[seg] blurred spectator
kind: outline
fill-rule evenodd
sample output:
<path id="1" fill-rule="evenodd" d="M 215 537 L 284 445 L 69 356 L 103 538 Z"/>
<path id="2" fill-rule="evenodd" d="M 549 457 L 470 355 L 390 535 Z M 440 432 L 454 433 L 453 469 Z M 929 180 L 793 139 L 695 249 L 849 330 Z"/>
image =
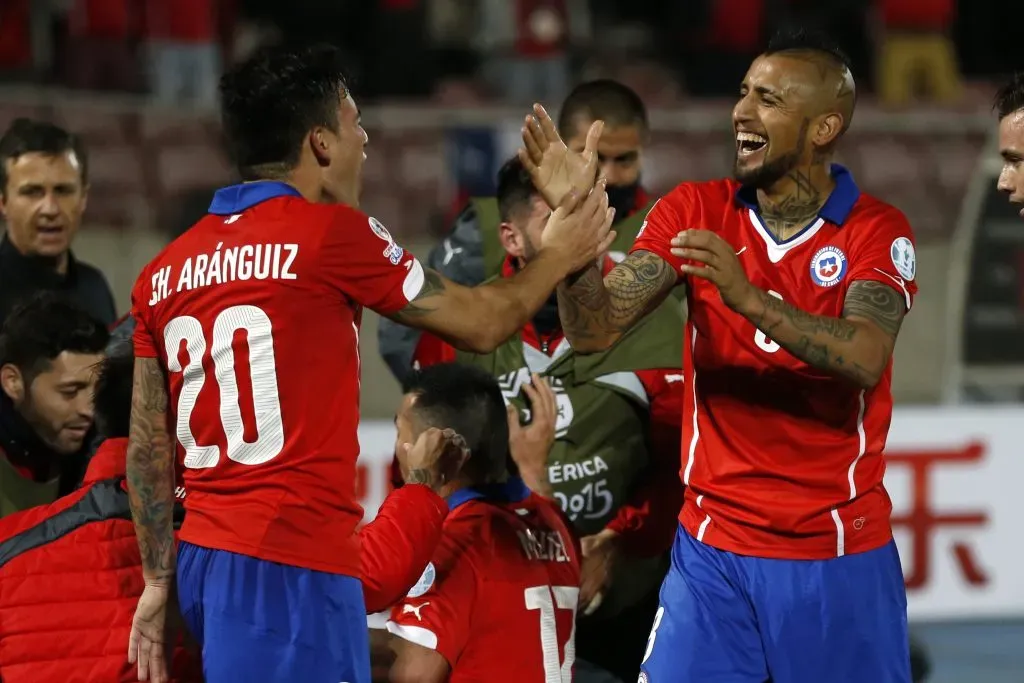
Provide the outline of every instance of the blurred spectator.
<path id="1" fill-rule="evenodd" d="M 138 3 L 131 0 L 72 0 L 67 23 L 68 37 L 65 53 L 64 68 L 68 85 L 87 89 L 137 91 L 140 85 L 140 75 L 137 65 L 137 43 L 140 21 Z"/>
<path id="2" fill-rule="evenodd" d="M 160 103 L 168 105 L 185 104 L 212 109 L 217 105 L 217 88 L 222 66 L 219 13 L 227 8 L 218 0 L 145 0 L 146 48 L 150 89 Z"/>
<path id="3" fill-rule="evenodd" d="M 0 608 L 6 616 L 0 629 L 0 675 L 5 683 L 65 683 L 69 681 L 92 681 L 108 683 L 137 683 L 137 668 L 128 663 L 125 653 L 135 603 L 143 588 L 141 560 L 130 513 L 124 474 L 132 387 L 133 357 L 129 354 L 107 360 L 95 392 L 96 414 L 106 440 L 89 465 L 83 488 L 49 504 L 7 516 L 0 523 Z M 172 680 L 181 683 L 203 680 L 197 651 L 179 646 L 172 662 Z M 183 511 L 176 505 L 176 522 Z"/>
<path id="4" fill-rule="evenodd" d="M 675 50 L 682 50 L 686 64 L 685 77 L 687 92 L 699 96 L 734 96 L 752 60 L 764 47 L 766 0 L 692 0 L 685 3 L 676 3 L 671 16 L 672 31 L 666 36 L 671 50 L 675 42 Z"/>
<path id="5" fill-rule="evenodd" d="M 0 495 L 0 516 L 41 504 L 50 503 L 76 488 L 84 469 L 89 442 L 87 438 L 93 425 L 93 396 L 97 367 L 110 337 L 105 327 L 57 294 L 46 293 L 35 296 L 11 313 L 0 332 Z"/>
<path id="6" fill-rule="evenodd" d="M 17 118 L 0 139 L 0 209 L 6 221 L 6 235 L 0 239 L 0 323 L 18 300 L 38 290 L 61 290 L 87 312 L 105 325 L 113 323 L 117 317 L 112 294 L 105 278 L 100 271 L 75 259 L 70 248 L 79 227 L 86 206 L 88 183 L 88 162 L 84 147 L 77 137 L 50 123 Z"/>
<path id="7" fill-rule="evenodd" d="M 30 39 L 30 0 L 6 0 L 0 4 L 0 74 L 6 77 L 19 74 L 29 69 L 32 62 L 32 47 Z"/>
<path id="8" fill-rule="evenodd" d="M 497 84 L 505 99 L 517 103 L 559 100 L 568 92 L 571 78 L 571 48 L 578 47 L 589 40 L 591 26 L 589 6 L 585 0 L 481 0 L 479 7 L 478 45 L 488 62 L 488 82 Z"/>
<path id="9" fill-rule="evenodd" d="M 877 6 L 880 16 L 881 32 L 877 64 L 878 69 L 877 84 L 879 98 L 884 104 L 903 105 L 919 98 L 946 104 L 954 102 L 960 97 L 962 89 L 961 77 L 951 36 L 955 13 L 954 0 L 877 0 Z"/>

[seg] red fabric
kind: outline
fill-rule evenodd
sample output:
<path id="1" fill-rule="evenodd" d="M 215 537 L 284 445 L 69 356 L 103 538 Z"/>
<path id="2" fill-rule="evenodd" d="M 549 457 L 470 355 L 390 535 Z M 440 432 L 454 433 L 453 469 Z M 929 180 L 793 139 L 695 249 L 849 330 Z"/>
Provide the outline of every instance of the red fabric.
<path id="1" fill-rule="evenodd" d="M 569 17 L 566 0 L 509 0 L 515 4 L 516 35 L 515 50 L 521 56 L 535 58 L 545 58 L 555 56 L 562 53 L 568 41 Z M 538 32 L 538 28 L 545 28 L 550 25 L 555 27 L 558 35 L 550 37 Z M 541 21 L 540 17 L 551 17 L 546 21 Z"/>
<path id="2" fill-rule="evenodd" d="M 208 457 L 214 466 L 185 467 L 187 516 L 180 537 L 194 544 L 320 571 L 360 576 L 359 546 L 355 531 L 364 516 L 355 494 L 360 368 L 358 338 L 362 305 L 387 315 L 404 307 L 423 285 L 423 266 L 394 242 L 380 223 L 344 205 L 313 204 L 295 196 L 280 196 L 283 184 L 251 185 L 221 189 L 215 202 L 241 207 L 251 198 L 269 197 L 231 217 L 208 215 L 165 249 L 143 271 L 132 293 L 136 357 L 157 357 L 168 372 L 172 407 L 177 405 L 178 450 L 185 463 Z M 209 350 L 212 343 L 231 350 L 218 356 L 218 364 L 232 362 L 231 383 L 219 388 Z M 238 394 L 226 419 L 222 417 L 221 396 L 226 391 Z M 237 437 L 229 450 L 225 434 L 229 428 Z M 183 368 L 190 368 L 187 391 Z M 199 444 L 186 452 L 181 443 Z"/>
<path id="3" fill-rule="evenodd" d="M 31 66 L 32 60 L 32 51 L 30 37 L 30 0 L 8 0 L 0 4 L 0 69 L 17 69 Z"/>
<path id="4" fill-rule="evenodd" d="M 219 34 L 219 29 L 217 13 L 218 0 L 146 0 L 145 11 L 146 34 L 151 39 L 197 44 L 217 42 Z"/>
<path id="5" fill-rule="evenodd" d="M 864 392 L 851 384 L 825 374 L 788 354 L 745 319 L 727 308 L 713 285 L 696 277 L 688 282 L 689 315 L 683 364 L 687 390 L 682 415 L 682 473 L 687 487 L 680 521 L 693 536 L 717 548 L 744 555 L 791 559 L 822 559 L 879 548 L 892 538 L 889 520 L 891 503 L 883 485 L 885 441 L 892 413 L 891 362 L 877 386 Z M 917 286 L 900 275 L 896 265 L 897 241 L 914 239 L 906 218 L 896 209 L 857 191 L 850 178 L 852 210 L 840 226 L 826 220 L 781 247 L 751 217 L 751 210 L 734 199 L 738 186 L 732 180 L 682 184 L 662 198 L 652 209 L 633 249 L 655 252 L 678 272 L 683 262 L 669 251 L 679 226 L 714 230 L 736 250 L 753 285 L 778 294 L 793 306 L 815 315 L 839 317 L 850 284 L 861 279 L 882 282 L 905 294 L 909 306 Z"/>
<path id="6" fill-rule="evenodd" d="M 385 610 L 403 598 L 416 581 L 435 552 L 442 533 L 442 526 L 448 511 L 447 502 L 425 486 L 414 484 L 395 489 L 385 500 L 374 520 L 360 530 L 362 570 L 361 574 L 367 614 L 372 614 Z"/>
<path id="7" fill-rule="evenodd" d="M 946 32 L 952 27 L 955 15 L 955 7 L 954 0 L 879 0 L 881 18 L 884 26 L 888 29 Z"/>
<path id="8" fill-rule="evenodd" d="M 716 0 L 712 5 L 711 27 L 706 39 L 708 45 L 724 50 L 741 54 L 752 54 L 758 52 L 762 45 L 762 30 L 764 19 L 764 0 Z"/>
<path id="9" fill-rule="evenodd" d="M 115 683 L 136 683 L 135 668 L 127 663 L 126 652 L 132 617 L 143 586 L 141 560 L 131 520 L 112 519 L 84 525 L 60 538 L 16 556 L 0 568 L 0 667 L 4 683 L 65 683 L 69 681 L 101 681 Z M 97 481 L 123 476 L 127 439 L 106 440 L 91 461 L 83 488 L 53 503 L 12 514 L 0 520 L 0 543 L 24 532 L 76 504 Z M 200 666 L 179 647 L 172 664 L 176 681 L 202 681 Z"/>
<path id="10" fill-rule="evenodd" d="M 681 369 L 653 369 L 636 372 L 646 390 L 650 403 L 652 456 L 653 464 L 649 478 L 619 510 L 607 527 L 619 533 L 621 543 L 630 553 L 641 556 L 654 556 L 670 548 L 677 526 L 676 518 L 682 502 L 682 488 L 677 475 L 680 444 L 683 386 Z M 420 338 L 414 356 L 414 367 L 428 367 L 435 364 L 456 361 L 456 349 L 437 337 L 424 332 Z M 560 330 L 548 336 L 540 335 L 531 321 L 521 331 L 522 342 L 550 355 L 554 353 L 564 337 Z M 511 258 L 507 257 L 502 266 L 502 277 L 509 277 L 516 271 Z M 606 275 L 615 265 L 611 259 L 606 259 L 602 269 Z M 646 194 L 639 196 L 646 206 Z M 397 463 L 393 463 L 393 477 L 397 469 Z"/>
<path id="11" fill-rule="evenodd" d="M 75 0 L 69 18 L 69 28 L 71 35 L 79 37 L 117 41 L 126 40 L 134 34 L 137 28 L 131 0 Z"/>
<path id="12" fill-rule="evenodd" d="M 564 517 L 553 503 L 532 494 L 522 501 L 506 503 L 476 499 L 456 507 L 445 521 L 442 539 L 413 596 L 407 597 L 392 610 L 388 628 L 393 634 L 422 645 L 433 636 L 434 648 L 452 666 L 451 682 L 486 681 L 546 681 L 542 643 L 557 645 L 559 661 L 565 661 L 565 649 L 572 635 L 580 577 L 579 555 Z M 502 656 L 514 652 L 514 657 Z"/>

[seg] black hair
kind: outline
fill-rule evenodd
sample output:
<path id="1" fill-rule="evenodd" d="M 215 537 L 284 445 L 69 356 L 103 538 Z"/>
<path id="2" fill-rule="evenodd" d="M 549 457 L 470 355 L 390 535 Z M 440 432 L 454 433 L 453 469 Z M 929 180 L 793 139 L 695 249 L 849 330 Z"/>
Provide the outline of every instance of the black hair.
<path id="1" fill-rule="evenodd" d="M 423 427 L 451 428 L 465 439 L 471 455 L 463 469 L 471 484 L 478 485 L 501 480 L 508 471 L 509 455 L 509 435 L 505 403 L 496 379 L 489 373 L 478 367 L 453 363 L 435 365 L 410 373 L 403 383 L 403 393 L 415 395 L 416 399 L 412 409 Z"/>
<path id="2" fill-rule="evenodd" d="M 317 125 L 336 132 L 339 128 L 338 113 L 339 101 L 348 91 L 341 50 L 328 44 L 302 48 L 266 46 L 223 75 L 220 81 L 222 127 L 228 150 L 244 181 L 280 177 L 295 167 L 299 160 L 304 136 Z"/>
<path id="3" fill-rule="evenodd" d="M 129 436 L 134 367 L 134 357 L 132 353 L 119 352 L 106 358 L 102 363 L 94 394 L 94 402 L 97 427 L 103 438 L 125 438 Z"/>
<path id="4" fill-rule="evenodd" d="M 517 156 L 507 161 L 498 172 L 496 196 L 501 221 L 509 221 L 514 213 L 520 210 L 531 201 L 537 192 L 528 171 Z"/>
<path id="5" fill-rule="evenodd" d="M 1010 115 L 1020 110 L 1024 109 L 1024 72 L 1018 72 L 1011 79 L 1000 88 L 996 95 L 994 102 L 994 108 L 998 116 L 1000 121 Z"/>
<path id="6" fill-rule="evenodd" d="M 582 83 L 573 89 L 563 103 L 558 120 L 559 133 L 565 140 L 575 134 L 575 127 L 580 120 L 596 121 L 603 120 L 607 127 L 636 126 L 645 134 L 649 129 L 647 110 L 639 95 L 627 86 L 617 81 L 609 79 L 600 79 Z"/>
<path id="7" fill-rule="evenodd" d="M 27 118 L 17 118 L 9 126 L 0 139 L 0 192 L 6 193 L 8 180 L 7 163 L 29 153 L 37 153 L 49 156 L 55 156 L 70 152 L 74 154 L 79 166 L 82 185 L 86 185 L 88 180 L 88 159 L 84 144 L 79 137 L 51 123 Z"/>
<path id="8" fill-rule="evenodd" d="M 64 352 L 87 354 L 103 354 L 109 339 L 109 334 L 105 326 L 61 295 L 51 292 L 41 292 L 25 300 L 10 313 L 0 331 L 0 365 L 12 364 L 22 372 L 28 384 L 39 374 L 47 369 L 52 361 Z"/>
<path id="9" fill-rule="evenodd" d="M 846 69 L 852 73 L 851 60 L 838 44 L 828 35 L 819 31 L 810 30 L 800 27 L 790 27 L 778 31 L 770 40 L 764 55 L 770 55 L 780 53 L 811 52 L 823 57 L 832 62 L 835 67 Z"/>

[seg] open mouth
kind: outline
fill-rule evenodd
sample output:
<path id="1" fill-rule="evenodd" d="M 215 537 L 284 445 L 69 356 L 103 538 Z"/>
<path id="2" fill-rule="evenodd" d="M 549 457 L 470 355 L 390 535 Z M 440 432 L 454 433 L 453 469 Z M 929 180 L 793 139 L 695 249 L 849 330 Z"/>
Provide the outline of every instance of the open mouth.
<path id="1" fill-rule="evenodd" d="M 743 157 L 747 157 L 755 154 L 765 149 L 767 142 L 767 138 L 754 133 L 744 132 L 738 132 L 736 136 L 737 152 L 738 156 Z"/>

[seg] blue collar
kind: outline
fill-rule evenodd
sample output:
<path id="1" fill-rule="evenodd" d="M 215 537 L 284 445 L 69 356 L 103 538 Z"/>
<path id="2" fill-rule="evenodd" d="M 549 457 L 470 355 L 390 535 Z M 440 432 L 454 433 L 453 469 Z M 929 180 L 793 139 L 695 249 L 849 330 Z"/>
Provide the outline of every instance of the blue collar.
<path id="1" fill-rule="evenodd" d="M 838 164 L 832 164 L 830 170 L 836 186 L 824 204 L 819 211 L 818 215 L 833 224 L 841 226 L 845 223 L 860 196 L 860 191 L 848 169 Z M 736 200 L 747 207 L 759 213 L 759 209 L 755 188 L 748 186 L 742 186 L 736 193 Z"/>
<path id="2" fill-rule="evenodd" d="M 530 495 L 530 491 L 520 477 L 510 477 L 505 483 L 463 488 L 451 494 L 447 499 L 450 511 L 472 500 L 483 499 L 499 502 L 513 503 L 522 501 Z"/>
<path id="3" fill-rule="evenodd" d="M 224 215 L 232 215 L 240 213 L 262 202 L 279 197 L 288 196 L 302 197 L 299 191 L 290 185 L 277 181 L 257 181 L 228 186 L 220 189 L 215 194 L 208 210 L 209 214 Z"/>

